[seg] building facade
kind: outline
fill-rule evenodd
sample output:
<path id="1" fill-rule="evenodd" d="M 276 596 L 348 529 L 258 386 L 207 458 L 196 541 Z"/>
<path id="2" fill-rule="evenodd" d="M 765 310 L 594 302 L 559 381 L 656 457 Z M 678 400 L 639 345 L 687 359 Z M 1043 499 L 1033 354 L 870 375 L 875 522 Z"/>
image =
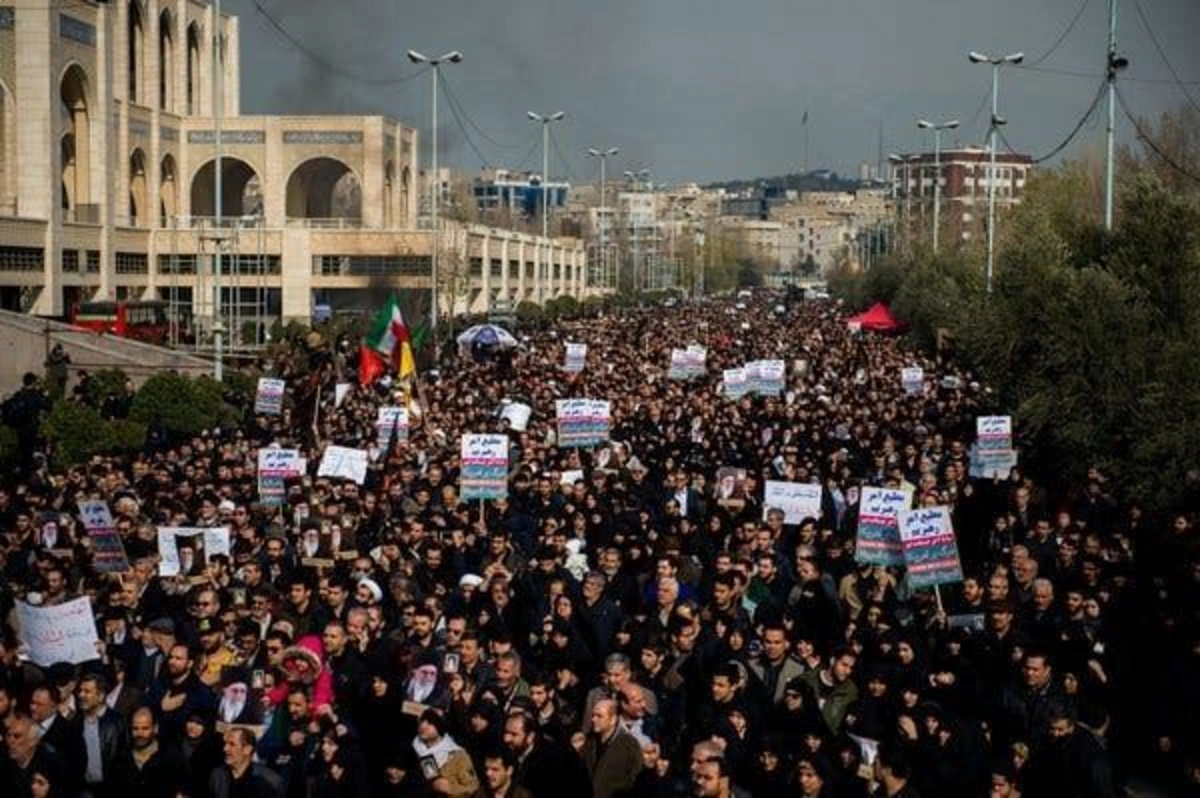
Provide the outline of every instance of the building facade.
<path id="1" fill-rule="evenodd" d="M 897 157 L 893 163 L 893 192 L 898 209 L 909 226 L 932 225 L 932 212 L 935 195 L 935 185 L 940 181 L 941 195 L 941 224 L 964 240 L 985 232 L 989 191 L 990 158 L 987 148 L 969 147 L 941 151 L 937 158 L 932 152 Z M 1030 155 L 996 152 L 995 199 L 997 208 L 1002 210 L 1021 201 L 1027 179 L 1035 166 Z"/>
<path id="2" fill-rule="evenodd" d="M 307 321 L 316 303 L 347 310 L 374 308 L 391 292 L 412 294 L 411 307 L 428 307 L 436 254 L 442 310 L 482 312 L 496 299 L 540 301 L 564 294 L 583 297 L 586 283 L 583 243 L 573 238 L 548 239 L 475 225 L 443 223 L 439 237 L 419 227 L 418 131 L 382 116 L 242 116 L 240 110 L 237 18 L 217 19 L 210 4 L 196 0 L 57 0 L 10 0 L 0 8 L 0 307 L 58 317 L 86 299 L 162 299 L 188 306 L 200 323 L 226 314 Z M 222 219 L 217 220 L 216 186 L 220 185 Z M 216 178 L 219 138 L 221 170 Z"/>

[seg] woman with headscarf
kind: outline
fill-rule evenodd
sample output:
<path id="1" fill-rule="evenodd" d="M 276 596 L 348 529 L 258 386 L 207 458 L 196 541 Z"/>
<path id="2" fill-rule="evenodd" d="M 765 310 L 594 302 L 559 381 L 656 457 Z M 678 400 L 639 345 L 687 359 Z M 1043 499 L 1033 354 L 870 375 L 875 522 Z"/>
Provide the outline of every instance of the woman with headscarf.
<path id="1" fill-rule="evenodd" d="M 336 729 L 330 728 L 323 735 L 320 743 L 311 794 L 315 798 L 368 798 L 372 794 L 368 777 L 368 770 L 361 750 L 349 735 L 339 735 Z"/>
<path id="2" fill-rule="evenodd" d="M 824 757 L 807 753 L 801 753 L 796 762 L 794 770 L 794 784 L 798 798 L 833 798 L 833 770 Z"/>

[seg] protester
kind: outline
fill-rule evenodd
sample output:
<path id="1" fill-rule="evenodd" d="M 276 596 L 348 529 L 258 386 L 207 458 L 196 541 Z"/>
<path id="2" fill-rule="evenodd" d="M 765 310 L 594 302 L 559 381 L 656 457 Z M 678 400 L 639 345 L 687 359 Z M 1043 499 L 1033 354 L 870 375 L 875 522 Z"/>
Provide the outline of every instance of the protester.
<path id="1" fill-rule="evenodd" d="M 1193 508 L 1183 503 L 1158 517 L 1085 465 L 1073 474 L 979 476 L 972 458 L 977 416 L 1000 413 L 993 391 L 951 360 L 924 358 L 901 341 L 852 332 L 830 302 L 796 303 L 765 291 L 754 298 L 602 310 L 517 331 L 517 349 L 451 353 L 412 380 L 354 385 L 358 363 L 318 337 L 294 342 L 260 365 L 290 385 L 282 410 L 175 440 L 160 430 L 143 453 L 66 466 L 37 437 L 47 397 L 32 374 L 4 409 L 22 444 L 22 466 L 0 484 L 0 611 L 0 714 L 6 730 L 0 777 L 20 795 L 327 796 L 339 795 L 636 796 L 858 796 L 1113 795 L 1133 772 L 1161 773 L 1173 788 L 1195 787 L 1200 738 L 1196 732 L 1200 545 Z M 871 561 L 857 544 L 863 488 L 911 489 L 914 506 L 949 508 L 963 579 L 914 590 L 907 568 Z M 85 597 L 97 623 L 96 658 L 37 667 L 12 600 L 49 612 Z M 459 437 L 470 432 L 504 435 L 509 457 L 504 498 L 464 502 Z M 597 398 L 612 403 L 608 437 L 596 446 L 566 447 L 555 424 L 556 399 Z M 106 501 L 130 566 L 124 574 L 101 573 L 79 503 Z M 784 360 L 782 385 L 727 399 L 722 372 L 764 359 Z M 306 467 L 271 490 L 256 472 L 260 450 L 294 448 Z M 798 518 L 768 500 L 768 482 L 816 485 L 820 502 Z M 362 481 L 319 471 L 328 444 L 366 451 Z M 699 377 L 667 379 L 672 349 L 706 348 Z M 405 434 L 379 440 L 378 408 L 411 403 Z M 178 575 L 163 575 L 158 528 L 194 530 L 177 538 Z M 565 342 L 588 345 L 583 372 L 562 370 Z M 904 367 L 921 366 L 925 384 L 912 393 L 900 381 Z M 528 420 L 501 408 L 528 405 Z"/>

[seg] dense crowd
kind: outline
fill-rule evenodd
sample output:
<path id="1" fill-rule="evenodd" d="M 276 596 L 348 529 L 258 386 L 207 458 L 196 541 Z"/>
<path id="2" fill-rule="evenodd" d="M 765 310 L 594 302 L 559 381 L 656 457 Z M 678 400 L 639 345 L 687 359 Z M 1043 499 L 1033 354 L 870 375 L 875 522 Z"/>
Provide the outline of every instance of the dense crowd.
<path id="1" fill-rule="evenodd" d="M 996 411 L 991 392 L 948 360 L 924 358 L 895 340 L 850 331 L 835 306 L 764 294 L 751 298 L 615 311 L 520 331 L 518 350 L 453 352 L 422 376 L 408 439 L 378 447 L 376 408 L 398 401 L 391 380 L 341 393 L 356 371 L 353 348 L 317 339 L 267 367 L 290 382 L 283 412 L 179 442 L 157 436 L 137 458 L 100 457 L 60 472 L 38 450 L 36 428 L 19 430 L 27 465 L 0 487 L 0 612 L 1 795 L 10 796 L 521 796 L 796 796 L 813 797 L 1116 796 L 1133 771 L 1156 773 L 1174 788 L 1197 790 L 1200 559 L 1192 506 L 1153 516 L 1093 468 L 1039 482 L 1017 468 L 1005 479 L 968 476 L 976 416 Z M 858 499 L 863 485 L 911 488 L 919 504 L 950 506 L 965 579 L 938 592 L 910 589 L 903 570 L 855 562 Z M 16 601 L 46 608 L 88 595 L 100 635 L 94 660 L 38 667 L 28 660 L 16 625 Z M 508 498 L 466 503 L 458 497 L 460 435 L 499 432 L 511 439 Z M 573 396 L 612 401 L 611 442 L 582 450 L 556 446 L 553 400 Z M 132 568 L 125 574 L 98 575 L 76 505 L 91 498 L 108 502 Z M 230 555 L 179 550 L 180 576 L 159 576 L 157 527 L 229 528 Z M 288 482 L 282 506 L 261 503 L 255 473 L 258 448 L 275 444 L 304 450 L 309 472 Z M 786 360 L 784 394 L 724 399 L 720 370 L 762 358 Z M 821 483 L 822 513 L 795 524 L 762 503 L 765 480 Z M 364 484 L 316 476 L 323 445 L 368 448 L 372 459 Z M 668 380 L 671 348 L 706 345 L 706 377 Z M 577 375 L 562 370 L 565 341 L 588 344 L 587 368 Z M 523 431 L 497 412 L 504 400 L 528 404 L 534 413 Z M 921 364 L 929 381 L 917 396 L 902 389 L 900 368 Z M 721 468 L 746 470 L 734 502 L 716 477 Z M 44 406 L 31 382 L 15 406 L 34 417 Z"/>

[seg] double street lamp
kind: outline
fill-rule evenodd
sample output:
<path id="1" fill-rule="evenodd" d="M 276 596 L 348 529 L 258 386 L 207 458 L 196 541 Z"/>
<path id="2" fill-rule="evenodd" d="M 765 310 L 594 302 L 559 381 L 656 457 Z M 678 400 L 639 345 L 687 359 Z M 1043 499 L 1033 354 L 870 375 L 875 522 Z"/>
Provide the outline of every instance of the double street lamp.
<path id="1" fill-rule="evenodd" d="M 433 244 L 431 256 L 431 300 L 430 323 L 431 332 L 436 334 L 439 312 L 439 294 L 438 290 L 440 243 L 439 214 L 441 183 L 438 171 L 438 82 L 440 66 L 444 63 L 460 63 L 464 57 L 460 51 L 451 51 L 435 58 L 430 58 L 415 50 L 407 50 L 407 57 L 414 64 L 428 63 L 431 68 L 432 76 L 432 104 L 431 137 L 432 162 L 430 188 L 431 192 L 431 214 L 433 233 Z"/>
<path id="2" fill-rule="evenodd" d="M 548 239 L 549 199 L 548 194 L 548 165 L 549 124 L 564 119 L 564 113 L 560 111 L 552 114 L 540 114 L 530 111 L 526 113 L 529 119 L 542 125 L 543 137 L 543 166 L 541 182 L 542 194 L 542 239 Z M 537 294 L 540 299 L 543 295 L 545 279 L 539 274 Z M 539 259 L 540 270 L 548 276 L 551 272 L 549 266 L 543 259 Z M 551 256 L 553 251 L 550 247 L 549 251 Z"/>
<path id="3" fill-rule="evenodd" d="M 923 119 L 917 121 L 919 129 L 930 130 L 934 131 L 934 147 L 935 161 L 933 227 L 933 253 L 937 254 L 939 245 L 941 186 L 942 181 L 940 155 L 941 148 L 940 144 L 942 131 L 956 129 L 959 125 L 959 120 L 951 120 L 935 124 Z"/>
<path id="4" fill-rule="evenodd" d="M 967 55 L 971 63 L 988 64 L 992 67 L 991 116 L 989 136 L 988 206 L 987 245 L 986 287 L 989 295 L 992 291 L 994 256 L 996 168 L 996 139 L 998 128 L 1007 122 L 998 115 L 998 93 L 1000 68 L 1005 65 L 1017 65 L 1023 62 L 1024 54 L 1020 52 L 999 56 L 972 51 Z"/>
<path id="5" fill-rule="evenodd" d="M 600 230 L 599 243 L 601 258 L 600 275 L 606 287 L 608 286 L 608 261 L 606 243 L 606 229 L 607 225 L 606 206 L 606 162 L 608 158 L 619 154 L 619 149 L 614 147 L 606 149 L 588 148 L 587 155 L 600 159 L 600 188 L 601 192 L 599 214 L 599 224 Z"/>

